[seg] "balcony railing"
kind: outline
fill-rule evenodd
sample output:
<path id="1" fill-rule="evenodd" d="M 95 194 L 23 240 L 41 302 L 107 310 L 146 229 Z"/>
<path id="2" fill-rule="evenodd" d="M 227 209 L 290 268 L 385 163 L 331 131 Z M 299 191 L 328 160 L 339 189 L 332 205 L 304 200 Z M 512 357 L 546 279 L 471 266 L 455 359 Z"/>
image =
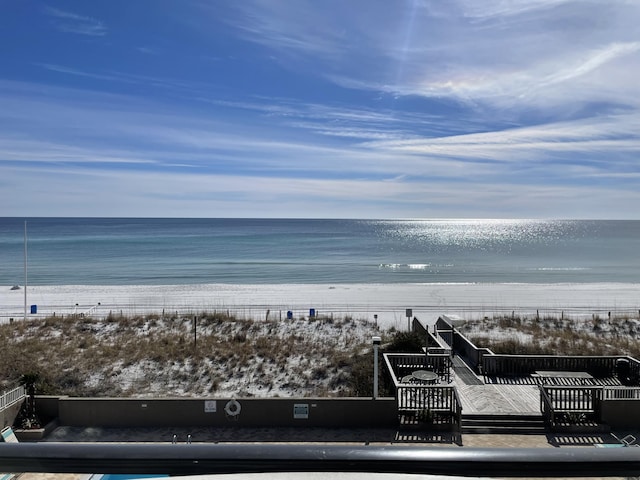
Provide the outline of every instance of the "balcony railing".
<path id="1" fill-rule="evenodd" d="M 34 444 L 7 444 L 0 448 L 0 464 L 3 470 L 24 472 L 74 473 L 151 474 L 178 475 L 271 472 L 368 472 L 405 474 L 510 477 L 532 477 L 609 476 L 636 477 L 640 471 L 640 448 L 548 448 L 417 448 L 410 446 L 303 445 L 245 444 L 224 445 L 208 444 L 99 444 L 38 443 Z"/>

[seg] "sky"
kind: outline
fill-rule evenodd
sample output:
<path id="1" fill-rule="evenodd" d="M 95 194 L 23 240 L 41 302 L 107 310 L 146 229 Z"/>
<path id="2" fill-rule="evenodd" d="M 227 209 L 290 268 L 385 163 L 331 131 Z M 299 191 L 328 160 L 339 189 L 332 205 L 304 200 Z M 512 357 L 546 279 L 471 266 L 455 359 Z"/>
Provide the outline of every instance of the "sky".
<path id="1" fill-rule="evenodd" d="M 573 218 L 640 219 L 640 2 L 634 0 L 144 0 L 74 1 L 0 0 L 0 216 L 415 218 Z"/>

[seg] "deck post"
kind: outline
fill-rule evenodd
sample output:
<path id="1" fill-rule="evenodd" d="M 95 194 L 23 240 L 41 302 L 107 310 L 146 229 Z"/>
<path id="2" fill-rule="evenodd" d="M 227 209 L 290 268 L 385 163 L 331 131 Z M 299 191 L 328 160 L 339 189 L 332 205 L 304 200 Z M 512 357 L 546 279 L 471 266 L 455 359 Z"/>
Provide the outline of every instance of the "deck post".
<path id="1" fill-rule="evenodd" d="M 374 356 L 374 363 L 373 376 L 374 374 L 373 383 L 373 399 L 377 399 L 378 395 L 379 374 L 378 371 L 378 355 L 379 347 L 381 343 L 381 337 L 377 336 L 372 337 Z"/>

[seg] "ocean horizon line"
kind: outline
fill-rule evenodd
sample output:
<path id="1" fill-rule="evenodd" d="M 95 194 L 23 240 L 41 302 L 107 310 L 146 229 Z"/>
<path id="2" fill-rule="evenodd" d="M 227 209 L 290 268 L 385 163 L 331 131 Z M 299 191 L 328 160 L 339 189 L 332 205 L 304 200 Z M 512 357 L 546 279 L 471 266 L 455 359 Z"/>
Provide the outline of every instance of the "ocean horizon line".
<path id="1" fill-rule="evenodd" d="M 49 216 L 45 215 L 27 216 L 0 216 L 0 220 L 4 219 L 19 220 L 58 219 L 75 219 L 116 220 L 120 219 L 135 220 L 262 220 L 271 221 L 276 220 L 343 221 L 530 221 L 551 222 L 555 221 L 618 222 L 635 222 L 640 221 L 640 217 L 636 218 L 602 218 L 580 217 L 297 217 L 271 217 L 267 216 L 261 217 L 248 216 L 244 217 L 234 217 L 216 216 L 208 217 L 196 216 L 192 217 L 188 216 L 85 216 L 78 215 L 64 216 Z"/>

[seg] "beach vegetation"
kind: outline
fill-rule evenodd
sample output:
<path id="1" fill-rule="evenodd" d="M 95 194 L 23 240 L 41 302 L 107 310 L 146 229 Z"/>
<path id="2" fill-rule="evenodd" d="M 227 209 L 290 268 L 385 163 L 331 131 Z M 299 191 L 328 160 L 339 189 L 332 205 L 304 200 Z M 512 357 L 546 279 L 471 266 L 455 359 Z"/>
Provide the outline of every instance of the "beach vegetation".
<path id="1" fill-rule="evenodd" d="M 4 346 L 4 361 L 0 363 L 0 388 L 13 386 L 24 372 L 38 372 L 40 394 L 82 396 L 195 396 L 208 395 L 263 396 L 353 396 L 371 389 L 372 373 L 371 335 L 386 335 L 375 325 L 365 320 L 336 318 L 327 316 L 279 321 L 273 318 L 254 320 L 233 317 L 224 312 L 205 312 L 195 315 L 177 316 L 173 313 L 130 317 L 112 312 L 106 318 L 76 317 L 54 317 L 0 325 L 0 340 Z"/>
<path id="2" fill-rule="evenodd" d="M 573 318 L 562 314 L 558 316 L 547 315 L 540 317 L 497 316 L 492 318 L 485 317 L 481 319 L 468 321 L 458 329 L 477 346 L 491 349 L 494 353 L 507 354 L 539 355 L 628 355 L 640 359 L 640 321 L 627 315 L 602 317 L 596 314 L 586 318 Z"/>
<path id="3" fill-rule="evenodd" d="M 418 353 L 422 352 L 422 348 L 424 347 L 425 339 L 416 332 L 395 331 L 391 337 L 389 343 L 385 345 L 384 350 L 389 353 L 393 352 L 404 353 Z"/>

